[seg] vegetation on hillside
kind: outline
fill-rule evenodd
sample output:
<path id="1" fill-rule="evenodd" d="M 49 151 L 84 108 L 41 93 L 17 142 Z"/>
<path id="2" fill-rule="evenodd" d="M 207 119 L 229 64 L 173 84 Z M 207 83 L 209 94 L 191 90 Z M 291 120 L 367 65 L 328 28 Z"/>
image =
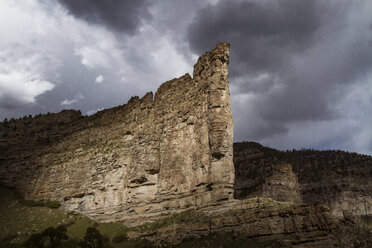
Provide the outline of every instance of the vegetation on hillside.
<path id="1" fill-rule="evenodd" d="M 237 178 L 241 177 L 245 180 L 251 180 L 251 187 L 245 193 L 246 196 L 255 191 L 272 172 L 275 165 L 281 163 L 290 163 L 294 171 L 297 175 L 300 184 L 304 183 L 319 182 L 323 180 L 329 182 L 326 186 L 324 183 L 323 187 L 332 187 L 328 189 L 320 187 L 313 192 L 314 194 L 323 191 L 330 191 L 334 192 L 341 191 L 342 187 L 347 186 L 337 183 L 337 179 L 346 177 L 359 179 L 355 181 L 361 183 L 360 180 L 369 180 L 372 176 L 372 156 L 337 150 L 331 150 L 319 151 L 311 149 L 292 150 L 282 151 L 277 150 L 263 146 L 255 142 L 240 142 L 234 144 L 234 160 Z"/>
<path id="2" fill-rule="evenodd" d="M 66 230 L 65 234 L 67 235 L 68 239 L 63 241 L 63 245 L 73 245 L 67 247 L 75 247 L 79 240 L 83 240 L 88 228 L 96 228 L 103 236 L 107 236 L 110 241 L 116 236 L 124 234 L 130 229 L 121 223 L 97 223 L 90 219 L 75 212 L 66 212 L 58 208 L 53 208 L 55 203 L 48 207 L 44 202 L 24 201 L 20 194 L 13 190 L 8 188 L 0 187 L 0 218 L 0 247 L 23 247 L 27 240 L 32 248 L 30 238 L 36 242 L 39 238 L 48 244 L 46 238 L 54 235 L 62 230 Z M 109 242 L 110 247 L 122 247 L 122 245 L 115 245 L 115 243 Z M 130 245 L 128 247 L 135 247 Z"/>
<path id="3" fill-rule="evenodd" d="M 0 216 L 0 248 L 19 248 L 23 247 L 32 248 L 53 248 L 92 248 L 117 248 L 121 247 L 130 248 L 148 248 L 155 247 L 151 242 L 145 239 L 128 239 L 128 231 L 145 232 L 152 232 L 164 227 L 182 223 L 199 223 L 208 222 L 210 217 L 194 210 L 189 210 L 161 219 L 152 223 L 145 224 L 135 228 L 129 228 L 120 223 L 97 223 L 90 219 L 75 212 L 66 212 L 58 208 L 49 208 L 45 202 L 24 201 L 20 194 L 12 189 L 0 187 L 0 210 L 2 214 Z M 230 233 L 225 234 L 216 234 L 198 238 L 186 239 L 176 246 L 169 246 L 165 243 L 163 247 L 169 248 L 173 247 L 177 248 L 190 247 L 219 247 L 224 248 L 247 247 L 286 247 L 275 241 L 270 241 L 264 242 L 237 236 Z"/>

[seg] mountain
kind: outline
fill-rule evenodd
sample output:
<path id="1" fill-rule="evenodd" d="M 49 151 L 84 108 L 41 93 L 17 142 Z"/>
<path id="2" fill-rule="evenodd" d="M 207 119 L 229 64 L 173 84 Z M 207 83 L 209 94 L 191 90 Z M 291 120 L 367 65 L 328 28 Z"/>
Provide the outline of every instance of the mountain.
<path id="1" fill-rule="evenodd" d="M 34 205 L 61 206 L 60 212 L 56 212 L 63 220 L 77 213 L 90 218 L 92 223 L 97 222 L 103 232 L 119 224 L 124 231 L 118 239 L 130 242 L 137 240 L 146 240 L 158 246 L 184 247 L 188 246 L 215 247 L 220 240 L 224 247 L 260 246 L 265 247 L 372 247 L 372 233 L 367 224 L 371 217 L 372 197 L 372 157 L 339 151 L 319 151 L 307 150 L 282 152 L 253 142 L 233 143 L 233 127 L 228 80 L 229 44 L 223 42 L 200 57 L 194 67 L 193 76 L 188 74 L 163 83 L 155 93 L 150 92 L 141 98 L 133 96 L 126 104 L 101 111 L 91 116 L 82 116 L 80 111 L 70 110 L 3 121 L 0 125 L 0 184 L 18 191 L 24 199 L 3 205 L 4 219 L 0 238 L 8 245 L 32 237 L 32 233 L 46 234 L 41 229 L 46 225 L 14 223 L 12 216 L 19 221 L 20 215 L 30 222 L 41 217 L 33 215 L 34 211 L 20 205 L 20 202 L 30 202 Z M 71 229 L 76 225 L 72 224 L 67 232 L 81 239 Z M 59 224 L 57 219 L 48 223 L 56 228 Z M 48 210 L 35 211 L 47 215 Z"/>
<path id="2" fill-rule="evenodd" d="M 306 203 L 320 203 L 329 206 L 335 216 L 341 218 L 349 215 L 364 216 L 372 216 L 372 157 L 367 155 L 363 155 L 341 151 L 318 151 L 310 149 L 295 150 L 289 151 L 280 151 L 266 147 L 254 142 L 234 143 L 235 187 L 235 193 L 237 198 L 244 198 L 258 195 L 268 197 L 277 200 L 282 200 Z"/>

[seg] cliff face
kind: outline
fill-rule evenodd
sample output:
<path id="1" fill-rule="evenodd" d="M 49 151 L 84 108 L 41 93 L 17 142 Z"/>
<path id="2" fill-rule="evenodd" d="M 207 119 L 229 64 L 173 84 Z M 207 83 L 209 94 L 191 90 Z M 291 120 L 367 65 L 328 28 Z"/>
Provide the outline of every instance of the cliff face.
<path id="1" fill-rule="evenodd" d="M 154 226 L 159 228 L 145 228 L 136 230 L 128 235 L 133 238 L 144 237 L 156 243 L 160 244 L 165 242 L 171 244 L 176 244 L 185 239 L 196 238 L 209 235 L 220 235 L 224 233 L 234 233 L 235 237 L 242 237 L 254 239 L 261 241 L 274 240 L 279 240 L 283 245 L 278 247 L 343 247 L 337 245 L 337 241 L 332 233 L 339 231 L 339 221 L 331 215 L 327 207 L 319 205 L 302 205 L 285 202 L 278 202 L 265 198 L 251 198 L 243 200 L 226 202 L 218 206 L 208 207 L 202 210 L 184 214 L 182 222 L 171 222 Z M 250 246 L 230 246 L 233 247 L 252 247 Z"/>
<path id="2" fill-rule="evenodd" d="M 183 217 L 184 210 L 197 209 L 196 222 L 181 221 L 150 231 L 139 229 L 132 234 L 134 238 L 145 237 L 159 244 L 163 241 L 175 244 L 188 237 L 197 237 L 231 232 L 245 238 L 280 240 L 292 246 L 309 247 L 351 246 L 348 242 L 359 244 L 359 230 L 353 222 L 349 229 L 344 228 L 343 220 L 334 219 L 333 215 L 352 221 L 352 214 L 365 216 L 372 215 L 372 157 L 336 151 L 319 152 L 307 150 L 303 151 L 281 152 L 252 142 L 234 144 L 234 159 L 233 154 L 233 123 L 230 104 L 228 82 L 229 43 L 219 43 L 216 48 L 200 57 L 194 67 L 193 77 L 187 74 L 162 84 L 154 95 L 151 91 L 141 98 L 133 97 L 124 105 L 102 111 L 92 116 L 83 117 L 79 111 L 65 110 L 57 114 L 48 114 L 0 123 L 0 183 L 14 187 L 28 199 L 39 200 L 58 200 L 65 210 L 76 211 L 102 222 L 120 221 L 133 226 L 155 221 L 155 226 L 158 218 L 178 213 Z M 350 231 L 354 232 L 345 244 L 341 242 Z M 327 204 L 330 208 L 313 203 Z M 370 237 L 370 232 L 366 230 L 366 237 Z"/>
<path id="3" fill-rule="evenodd" d="M 252 196 L 260 196 L 269 197 L 273 199 L 309 203 L 319 203 L 328 205 L 335 216 L 344 217 L 351 214 L 359 216 L 372 216 L 372 157 L 358 154 L 339 151 L 317 151 L 311 150 L 291 151 L 283 152 L 268 148 L 252 142 L 234 143 L 234 161 L 236 172 L 235 194 L 237 198 L 244 198 Z"/>
<path id="4" fill-rule="evenodd" d="M 1 145 L 0 166 L 0 182 L 15 187 L 30 199 L 46 199 L 59 200 L 65 209 L 77 211 L 101 221 L 110 221 L 119 220 L 138 223 L 149 218 L 172 213 L 191 207 L 205 206 L 233 198 L 234 168 L 232 159 L 233 133 L 233 124 L 229 97 L 228 78 L 229 43 L 219 43 L 216 48 L 200 57 L 194 68 L 193 78 L 188 74 L 162 84 L 154 95 L 150 92 L 142 98 L 134 97 L 125 105 L 102 111 L 93 116 L 83 118 L 78 111 L 63 111 L 57 114 L 51 114 L 9 122 L 0 126 Z"/>

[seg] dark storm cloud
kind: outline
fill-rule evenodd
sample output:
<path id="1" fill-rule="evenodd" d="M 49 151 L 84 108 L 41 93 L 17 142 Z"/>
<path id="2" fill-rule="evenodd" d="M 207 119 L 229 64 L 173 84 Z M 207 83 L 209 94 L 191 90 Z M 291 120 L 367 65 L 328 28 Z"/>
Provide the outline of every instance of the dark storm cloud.
<path id="1" fill-rule="evenodd" d="M 14 96 L 7 95 L 0 97 L 0 109 L 2 109 L 4 111 L 10 111 L 16 109 L 18 106 L 23 104 L 22 101 L 17 100 Z M 1 117 L 0 119 L 1 121 Z"/>
<path id="2" fill-rule="evenodd" d="M 115 31 L 129 33 L 133 33 L 144 19 L 151 17 L 148 11 L 149 1 L 145 0 L 105 0 L 58 0 L 61 4 L 65 6 L 71 14 L 78 18 L 80 18 L 90 23 L 95 24 L 103 25 Z"/>
<path id="3" fill-rule="evenodd" d="M 350 25 L 349 20 L 351 8 L 358 5 L 347 1 L 317 1 L 313 0 L 305 1 L 288 0 L 274 1 L 231 1 L 223 0 L 215 5 L 200 10 L 194 21 L 188 29 L 188 39 L 192 50 L 196 53 L 201 53 L 221 41 L 231 42 L 230 77 L 233 109 L 236 121 L 236 135 L 237 139 L 265 138 L 289 131 L 288 125 L 298 122 L 311 121 L 329 121 L 340 117 L 342 115 L 333 107 L 345 93 L 345 88 L 370 71 L 372 64 L 372 55 L 368 40 L 365 40 L 365 33 L 369 31 L 368 26 L 364 27 L 354 23 Z M 249 100 L 239 101 L 234 96 L 246 94 L 250 95 Z M 250 104 L 249 109 L 238 105 Z M 245 119 L 246 114 L 250 116 L 249 123 Z"/>
<path id="4" fill-rule="evenodd" d="M 312 36 L 320 24 L 317 7 L 313 1 L 295 1 L 285 0 L 269 4 L 261 2 L 231 1 L 222 1 L 215 6 L 210 6 L 200 11 L 194 23 L 190 26 L 188 35 L 190 43 L 191 49 L 198 54 L 203 52 L 214 46 L 215 43 L 226 40 L 232 42 L 232 51 L 235 62 L 237 62 L 235 68 L 231 68 L 236 76 L 247 70 L 260 71 L 268 69 L 268 66 L 272 70 L 277 69 L 286 63 L 290 56 L 289 52 L 297 52 L 306 49 L 312 42 Z"/>

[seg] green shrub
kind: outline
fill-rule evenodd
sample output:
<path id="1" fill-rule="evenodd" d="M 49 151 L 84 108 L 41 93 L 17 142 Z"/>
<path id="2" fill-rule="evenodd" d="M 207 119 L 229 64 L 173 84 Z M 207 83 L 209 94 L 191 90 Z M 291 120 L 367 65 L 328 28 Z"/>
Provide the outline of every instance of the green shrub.
<path id="1" fill-rule="evenodd" d="M 61 206 L 60 202 L 56 201 L 47 201 L 46 204 L 46 206 L 53 209 L 60 208 Z"/>
<path id="2" fill-rule="evenodd" d="M 38 233 L 31 235 L 25 243 L 24 246 L 28 248 L 54 248 L 65 247 L 64 242 L 64 241 L 68 240 L 68 237 L 66 233 L 67 232 L 66 227 L 62 226 L 58 226 L 57 228 L 51 227 L 45 229 L 42 233 Z"/>
<path id="3" fill-rule="evenodd" d="M 79 243 L 79 247 L 84 248 L 102 248 L 107 247 L 109 240 L 108 236 L 104 235 L 103 235 L 94 227 L 88 227 L 85 234 L 84 238 Z"/>
<path id="4" fill-rule="evenodd" d="M 163 218 L 151 223 L 147 223 L 141 226 L 137 227 L 137 229 L 142 231 L 151 230 L 155 230 L 161 227 L 162 227 L 177 223 L 187 223 L 204 222 L 208 222 L 210 218 L 202 213 L 198 212 L 194 209 L 189 209 L 171 216 Z"/>
<path id="5" fill-rule="evenodd" d="M 43 247 L 43 238 L 41 234 L 42 233 L 35 233 L 37 234 L 32 234 L 27 240 L 24 245 L 25 247 L 30 248 L 36 248 Z"/>
<path id="6" fill-rule="evenodd" d="M 145 239 L 138 239 L 134 240 L 127 240 L 122 243 L 121 242 L 122 247 L 129 248 L 155 248 L 155 246 L 149 241 Z"/>
<path id="7" fill-rule="evenodd" d="M 79 240 L 71 238 L 71 239 L 66 240 L 63 245 L 63 248 L 77 248 L 78 246 Z"/>
<path id="8" fill-rule="evenodd" d="M 45 203 L 42 201 L 26 200 L 22 201 L 22 203 L 23 205 L 35 207 L 36 206 L 45 206 Z"/>
<path id="9" fill-rule="evenodd" d="M 115 236 L 112 240 L 112 242 L 116 243 L 120 243 L 125 241 L 128 240 L 128 237 L 126 233 L 122 234 L 120 234 Z"/>
<path id="10" fill-rule="evenodd" d="M 27 200 L 23 200 L 22 203 L 24 205 L 34 207 L 41 206 L 45 206 L 53 209 L 60 208 L 61 206 L 61 204 L 57 201 L 41 201 Z"/>

